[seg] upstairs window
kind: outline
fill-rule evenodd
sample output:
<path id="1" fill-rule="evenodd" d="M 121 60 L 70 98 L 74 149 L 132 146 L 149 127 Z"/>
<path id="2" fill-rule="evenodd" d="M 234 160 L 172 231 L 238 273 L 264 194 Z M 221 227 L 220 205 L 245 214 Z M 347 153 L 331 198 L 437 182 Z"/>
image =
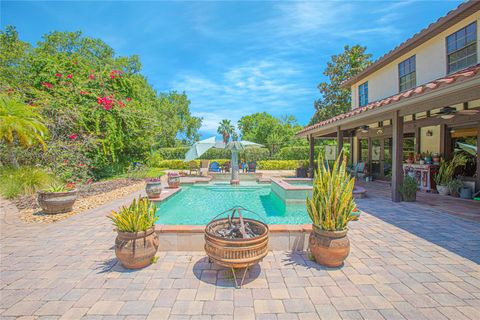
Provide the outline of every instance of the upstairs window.
<path id="1" fill-rule="evenodd" d="M 446 38 L 447 52 L 447 72 L 450 73 L 460 70 L 473 65 L 477 63 L 477 46 L 476 42 L 477 38 L 476 22 L 473 23 L 459 30 Z"/>
<path id="2" fill-rule="evenodd" d="M 416 87 L 416 59 L 414 54 L 413 56 L 405 60 L 398 65 L 399 73 L 399 91 L 402 92 L 409 89 Z"/>
<path id="3" fill-rule="evenodd" d="M 359 108 L 368 104 L 368 82 L 365 82 L 359 86 Z"/>

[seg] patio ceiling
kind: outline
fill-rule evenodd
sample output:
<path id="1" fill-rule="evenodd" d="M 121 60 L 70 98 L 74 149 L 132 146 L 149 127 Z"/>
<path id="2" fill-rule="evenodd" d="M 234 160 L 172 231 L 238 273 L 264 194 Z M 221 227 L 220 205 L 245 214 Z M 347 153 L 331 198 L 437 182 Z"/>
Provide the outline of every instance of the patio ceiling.
<path id="1" fill-rule="evenodd" d="M 452 105 L 473 100 L 480 99 L 480 64 L 471 67 L 435 80 L 417 87 L 381 100 L 370 103 L 366 106 L 354 109 L 348 112 L 320 122 L 305 128 L 297 133 L 296 135 L 300 137 L 315 136 L 325 136 L 336 132 L 340 126 L 342 130 L 350 129 L 371 123 L 390 119 L 393 112 L 398 111 L 401 116 L 432 110 L 440 107 Z"/>

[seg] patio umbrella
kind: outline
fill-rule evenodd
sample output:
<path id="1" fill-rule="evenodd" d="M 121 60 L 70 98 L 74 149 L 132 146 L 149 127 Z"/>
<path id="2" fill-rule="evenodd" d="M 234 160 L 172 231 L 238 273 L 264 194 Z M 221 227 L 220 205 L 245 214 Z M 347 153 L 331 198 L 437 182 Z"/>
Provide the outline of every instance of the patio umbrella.
<path id="1" fill-rule="evenodd" d="M 208 150 L 216 145 L 215 138 L 215 136 L 208 138 L 197 142 L 193 144 L 191 148 L 188 151 L 185 156 L 185 162 L 193 160 L 199 157 L 203 154 Z"/>

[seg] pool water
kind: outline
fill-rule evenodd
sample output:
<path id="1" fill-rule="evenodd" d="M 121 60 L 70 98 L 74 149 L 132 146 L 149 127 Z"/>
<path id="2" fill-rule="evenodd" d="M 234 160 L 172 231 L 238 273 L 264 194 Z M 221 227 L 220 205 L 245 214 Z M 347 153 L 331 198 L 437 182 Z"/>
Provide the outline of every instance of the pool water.
<path id="1" fill-rule="evenodd" d="M 216 215 L 235 206 L 242 206 L 260 215 L 263 220 L 269 224 L 302 224 L 311 223 L 304 203 L 289 204 L 285 205 L 279 197 L 271 191 L 270 185 L 251 185 L 231 186 L 228 184 L 220 184 L 216 185 L 204 185 L 182 186 L 182 190 L 170 198 L 164 201 L 159 204 L 157 214 L 159 217 L 158 224 L 181 225 L 204 225 L 211 221 Z M 253 214 L 245 213 L 244 216 L 255 218 Z"/>

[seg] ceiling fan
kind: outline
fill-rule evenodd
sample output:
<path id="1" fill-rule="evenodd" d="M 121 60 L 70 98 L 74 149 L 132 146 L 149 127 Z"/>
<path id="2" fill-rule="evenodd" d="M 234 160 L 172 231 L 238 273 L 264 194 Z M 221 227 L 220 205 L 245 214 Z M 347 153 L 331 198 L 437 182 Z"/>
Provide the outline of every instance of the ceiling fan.
<path id="1" fill-rule="evenodd" d="M 448 106 L 444 107 L 441 108 L 440 111 L 433 115 L 435 115 L 446 120 L 453 118 L 456 115 L 474 115 L 480 112 L 479 110 L 469 109 L 468 108 L 468 104 L 464 104 L 464 109 L 462 110 L 457 110 L 456 108 Z"/>

